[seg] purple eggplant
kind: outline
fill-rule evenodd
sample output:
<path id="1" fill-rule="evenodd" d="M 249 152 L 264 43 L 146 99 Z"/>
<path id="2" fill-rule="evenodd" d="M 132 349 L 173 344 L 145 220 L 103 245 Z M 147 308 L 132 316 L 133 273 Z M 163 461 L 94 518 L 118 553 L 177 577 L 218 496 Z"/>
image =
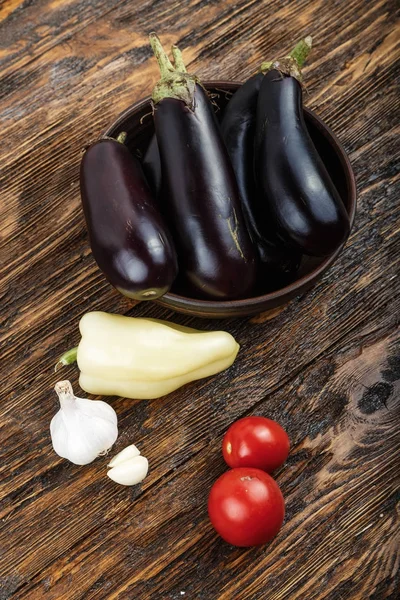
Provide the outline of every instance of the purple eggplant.
<path id="1" fill-rule="evenodd" d="M 305 124 L 302 102 L 301 67 L 311 47 L 311 39 L 307 38 L 298 44 L 289 56 L 277 61 L 263 64 L 261 68 L 264 73 L 258 96 L 255 145 L 255 171 L 261 208 L 264 212 L 264 217 L 258 220 L 260 224 L 272 221 L 281 239 L 307 255 L 321 256 L 328 255 L 345 242 L 349 234 L 349 219 L 343 203 L 315 147 Z"/>
<path id="2" fill-rule="evenodd" d="M 124 295 L 137 300 L 151 300 L 161 296 L 169 290 L 177 274 L 177 261 L 172 239 L 161 216 L 156 208 L 153 198 L 139 162 L 122 142 L 108 137 L 96 142 L 87 149 L 81 162 L 80 181 L 82 203 L 93 255 L 98 265 L 112 285 Z"/>
<path id="3" fill-rule="evenodd" d="M 256 115 L 258 96 L 264 74 L 260 72 L 249 79 L 237 90 L 230 100 L 224 112 L 221 123 L 221 131 L 233 165 L 239 189 L 244 214 L 250 235 L 259 254 L 259 279 L 264 289 L 270 289 L 280 287 L 292 279 L 297 271 L 301 260 L 301 254 L 297 251 L 286 247 L 277 240 L 272 230 L 268 232 L 264 222 L 264 228 L 260 228 L 264 215 L 258 210 L 257 192 L 254 174 L 254 139 L 256 127 Z"/>
<path id="4" fill-rule="evenodd" d="M 156 135 L 153 134 L 143 159 L 142 163 L 142 167 L 150 187 L 153 193 L 156 198 L 160 197 L 162 183 L 160 158 Z"/>
<path id="5" fill-rule="evenodd" d="M 175 66 L 171 64 L 156 34 L 150 34 L 150 41 L 161 70 L 161 79 L 153 91 L 154 122 L 161 161 L 163 188 L 163 203 L 167 205 L 177 249 L 180 271 L 194 294 L 199 297 L 221 299 L 230 299 L 248 296 L 253 290 L 256 279 L 256 256 L 242 212 L 238 187 L 230 160 L 208 95 L 196 77 L 187 74 L 179 49 L 172 47 Z"/>
<path id="6" fill-rule="evenodd" d="M 244 213 L 251 230 L 257 232 L 258 228 L 255 211 L 256 205 L 254 199 L 256 195 L 253 164 L 254 160 L 254 141 L 256 122 L 256 113 L 258 94 L 264 76 L 263 73 L 258 73 L 245 82 L 232 96 L 224 112 L 221 123 L 221 131 L 233 165 L 238 184 Z"/>

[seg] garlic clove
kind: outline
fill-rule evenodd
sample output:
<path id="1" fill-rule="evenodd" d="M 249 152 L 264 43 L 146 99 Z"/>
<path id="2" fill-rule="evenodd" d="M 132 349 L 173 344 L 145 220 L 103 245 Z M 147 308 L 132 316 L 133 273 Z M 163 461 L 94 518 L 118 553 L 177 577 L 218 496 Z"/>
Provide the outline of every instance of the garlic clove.
<path id="1" fill-rule="evenodd" d="M 55 389 L 60 399 L 60 410 L 53 418 L 50 425 L 50 430 L 53 447 L 58 455 L 78 465 L 84 465 L 90 463 L 98 456 L 107 452 L 115 442 L 118 435 L 117 416 L 113 408 L 103 401 L 96 401 L 75 397 L 69 380 L 56 383 Z"/>
<path id="2" fill-rule="evenodd" d="M 140 455 L 140 452 L 136 446 L 133 444 L 126 447 L 113 458 L 108 465 L 109 468 L 115 467 L 125 461 Z"/>
<path id="3" fill-rule="evenodd" d="M 113 481 L 122 485 L 129 486 L 135 485 L 141 482 L 146 476 L 148 472 L 148 461 L 144 456 L 139 455 L 124 461 L 120 464 L 110 469 L 107 473 L 108 477 L 113 480 Z"/>

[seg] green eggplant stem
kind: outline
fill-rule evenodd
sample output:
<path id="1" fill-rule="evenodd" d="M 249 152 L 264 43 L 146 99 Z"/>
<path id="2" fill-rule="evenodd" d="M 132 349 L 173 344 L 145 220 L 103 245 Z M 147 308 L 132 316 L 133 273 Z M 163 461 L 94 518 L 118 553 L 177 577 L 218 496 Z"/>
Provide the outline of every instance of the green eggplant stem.
<path id="1" fill-rule="evenodd" d="M 123 131 L 119 133 L 116 139 L 116 141 L 124 145 L 127 138 L 127 132 Z"/>
<path id="2" fill-rule="evenodd" d="M 304 66 L 312 47 L 312 40 L 311 36 L 307 36 L 307 37 L 299 41 L 290 53 L 289 56 L 295 60 L 300 70 Z"/>
<path id="3" fill-rule="evenodd" d="M 175 69 L 180 72 L 184 73 L 188 72 L 187 71 L 183 58 L 182 53 L 179 48 L 175 45 L 174 44 L 171 48 L 172 55 L 174 60 Z"/>
<path id="4" fill-rule="evenodd" d="M 149 36 L 150 44 L 158 64 L 160 71 L 161 75 L 161 79 L 168 79 L 171 73 L 173 73 L 176 71 L 163 47 L 159 38 L 156 33 L 152 32 Z"/>
<path id="5" fill-rule="evenodd" d="M 60 358 L 55 366 L 55 371 L 57 371 L 60 366 L 64 366 L 72 364 L 77 361 L 77 355 L 78 347 L 74 347 L 65 352 Z"/>
<path id="6" fill-rule="evenodd" d="M 172 98 L 183 101 L 187 106 L 192 107 L 194 104 L 195 87 L 198 82 L 197 76 L 188 74 L 183 60 L 182 53 L 176 45 L 172 46 L 171 51 L 173 57 L 174 65 L 170 60 L 162 45 L 160 40 L 156 33 L 152 32 L 149 36 L 150 44 L 158 64 L 160 70 L 161 78 L 159 82 L 154 86 L 152 94 L 153 106 L 165 98 Z"/>
<path id="7" fill-rule="evenodd" d="M 299 41 L 288 56 L 287 56 L 275 61 L 269 61 L 261 63 L 260 71 L 264 74 L 273 69 L 276 69 L 287 75 L 294 77 L 301 82 L 302 78 L 301 69 L 304 65 L 308 57 L 312 47 L 312 40 L 311 36 L 307 36 L 307 37 Z"/>

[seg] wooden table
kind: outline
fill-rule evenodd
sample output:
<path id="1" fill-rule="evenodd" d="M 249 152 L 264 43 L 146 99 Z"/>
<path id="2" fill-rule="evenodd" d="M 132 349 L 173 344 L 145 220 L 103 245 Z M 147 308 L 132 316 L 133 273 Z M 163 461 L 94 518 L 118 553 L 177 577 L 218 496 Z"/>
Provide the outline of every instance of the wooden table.
<path id="1" fill-rule="evenodd" d="M 2 180 L 1 317 L 2 327 L 0 423 L 1 427 L 0 598 L 73 600 L 77 599 L 334 600 L 394 598 L 399 585 L 399 436 L 400 380 L 399 311 L 399 241 L 398 130 L 396 126 L 396 63 L 400 40 L 395 1 L 333 0 L 329 2 L 261 0 L 223 1 L 129 0 L 6 0 L 1 7 L 1 174 Z M 159 75 L 146 38 L 156 28 L 165 43 L 179 43 L 189 67 L 206 79 L 245 79 L 256 71 L 262 60 L 285 53 L 301 37 L 312 32 L 316 46 L 305 73 L 308 93 L 305 101 L 333 128 L 349 154 L 358 182 L 358 212 L 353 233 L 339 260 L 312 291 L 276 310 L 254 318 L 215 322 L 181 317 L 149 303 L 135 306 L 108 286 L 91 255 L 80 205 L 78 175 L 81 151 L 122 110 L 149 93 Z M 106 478 L 106 457 L 80 468 L 59 458 L 50 447 L 49 422 L 58 407 L 53 387 L 58 378 L 70 378 L 78 392 L 78 370 L 72 366 L 55 375 L 53 366 L 61 352 L 77 343 L 79 318 L 91 309 L 164 318 L 206 329 L 225 328 L 242 344 L 235 366 L 220 375 L 188 386 L 164 398 L 150 402 L 111 398 L 121 426 L 115 451 L 134 441 L 150 461 L 150 474 L 140 487 L 123 488 Z M 210 486 L 225 469 L 220 450 L 223 433 L 235 419 L 251 413 L 275 418 L 288 430 L 292 443 L 290 458 L 276 476 L 286 498 L 287 516 L 281 533 L 268 546 L 243 550 L 226 545 L 214 532 L 207 518 L 206 504 Z"/>

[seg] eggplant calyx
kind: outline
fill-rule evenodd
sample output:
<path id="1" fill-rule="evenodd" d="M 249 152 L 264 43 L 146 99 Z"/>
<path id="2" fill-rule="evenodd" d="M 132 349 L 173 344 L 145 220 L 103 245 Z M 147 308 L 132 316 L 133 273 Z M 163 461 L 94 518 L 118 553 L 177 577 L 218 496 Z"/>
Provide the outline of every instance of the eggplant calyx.
<path id="1" fill-rule="evenodd" d="M 123 131 L 119 133 L 117 137 L 108 136 L 106 135 L 102 135 L 98 141 L 105 141 L 107 140 L 120 143 L 124 146 L 127 138 L 127 132 Z M 84 149 L 87 150 L 90 146 L 91 144 Z"/>
<path id="2" fill-rule="evenodd" d="M 173 98 L 183 101 L 189 108 L 193 109 L 194 103 L 195 87 L 199 80 L 195 75 L 188 74 L 183 60 L 181 52 L 177 46 L 172 46 L 171 50 L 174 61 L 174 66 L 171 62 L 158 37 L 155 33 L 151 33 L 149 36 L 151 46 L 160 69 L 161 75 L 161 79 L 154 87 L 152 94 L 152 98 L 154 105 L 166 98 Z"/>
<path id="3" fill-rule="evenodd" d="M 127 132 L 123 131 L 118 134 L 119 135 L 115 138 L 116 140 L 116 141 L 124 145 L 126 141 L 127 137 Z"/>
<path id="4" fill-rule="evenodd" d="M 301 69 L 306 61 L 311 50 L 312 46 L 312 40 L 311 36 L 307 36 L 307 37 L 299 41 L 288 56 L 282 58 L 275 61 L 267 62 L 263 62 L 261 65 L 260 70 L 264 75 L 271 70 L 276 70 L 285 75 L 296 78 L 301 84 L 302 80 L 302 76 Z"/>

